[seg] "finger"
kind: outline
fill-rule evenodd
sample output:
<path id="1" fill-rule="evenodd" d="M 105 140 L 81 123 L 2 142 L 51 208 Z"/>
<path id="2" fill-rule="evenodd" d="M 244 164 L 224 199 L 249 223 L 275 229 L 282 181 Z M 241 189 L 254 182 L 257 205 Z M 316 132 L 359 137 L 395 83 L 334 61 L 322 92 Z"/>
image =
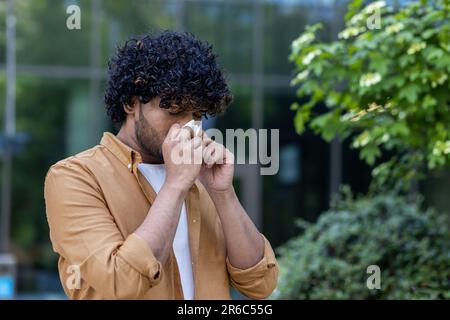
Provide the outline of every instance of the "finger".
<path id="1" fill-rule="evenodd" d="M 208 164 L 212 155 L 214 151 L 214 143 L 212 143 L 210 144 L 204 148 L 203 153 L 203 158 L 206 164 Z"/>
<path id="2" fill-rule="evenodd" d="M 192 129 L 188 127 L 182 127 L 179 132 L 177 136 L 180 140 L 191 140 L 194 135 L 194 133 Z"/>
<path id="3" fill-rule="evenodd" d="M 209 139 L 208 135 L 206 133 L 203 129 L 200 129 L 198 135 L 203 139 Z"/>
<path id="4" fill-rule="evenodd" d="M 178 123 L 174 123 L 170 128 L 167 135 L 173 140 L 175 139 L 179 132 L 181 128 L 181 127 Z"/>
<path id="5" fill-rule="evenodd" d="M 230 165 L 230 164 L 234 164 L 234 154 L 226 148 L 225 147 L 224 162 L 224 163 Z"/>
<path id="6" fill-rule="evenodd" d="M 190 141 L 191 144 L 193 149 L 195 149 L 201 146 L 202 146 L 202 140 L 199 136 L 195 137 L 191 140 Z"/>
<path id="7" fill-rule="evenodd" d="M 202 138 L 203 144 L 205 148 L 210 145 L 210 144 L 214 142 L 214 140 L 210 139 L 206 134 L 202 136 Z"/>
<path id="8" fill-rule="evenodd" d="M 197 148 L 202 146 L 202 139 L 199 137 L 194 137 L 193 139 L 187 140 L 186 139 L 182 140 L 181 140 L 180 144 L 181 144 L 183 149 L 187 151 L 196 149 Z"/>
<path id="9" fill-rule="evenodd" d="M 194 164 L 200 164 L 200 166 L 203 162 L 203 158 L 202 153 L 203 149 L 202 140 L 200 137 L 195 137 L 193 140 L 193 145 L 194 151 L 193 149 Z"/>
<path id="10" fill-rule="evenodd" d="M 208 150 L 214 147 L 212 145 L 212 141 L 210 142 L 211 141 L 206 141 L 206 142 L 203 140 L 202 139 L 203 154 L 207 153 L 206 152 L 206 150 Z"/>
<path id="11" fill-rule="evenodd" d="M 189 140 L 181 140 L 179 144 L 181 152 L 180 157 L 182 159 L 182 163 L 185 164 L 201 164 L 202 162 L 202 148 L 201 150 L 202 143 L 202 139 L 199 137 L 194 137 L 193 139 Z"/>
<path id="12" fill-rule="evenodd" d="M 207 134 L 203 129 L 200 129 L 199 137 L 200 135 L 204 141 L 213 141 Z"/>
<path id="13" fill-rule="evenodd" d="M 213 165 L 216 164 L 220 165 L 224 163 L 224 147 L 218 144 L 217 144 L 214 149 L 214 153 L 213 151 L 212 156 L 211 162 L 212 160 Z"/>
<path id="14" fill-rule="evenodd" d="M 207 154 L 206 161 L 207 168 L 210 168 L 216 164 L 223 164 L 223 149 L 224 149 L 222 145 L 216 143 L 212 145 L 211 151 Z"/>

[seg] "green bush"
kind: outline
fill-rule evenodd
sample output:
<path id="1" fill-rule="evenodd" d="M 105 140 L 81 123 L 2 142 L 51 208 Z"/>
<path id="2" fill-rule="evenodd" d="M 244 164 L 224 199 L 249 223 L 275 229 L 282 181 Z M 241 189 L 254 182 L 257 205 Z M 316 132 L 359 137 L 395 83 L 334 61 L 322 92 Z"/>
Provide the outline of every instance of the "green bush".
<path id="1" fill-rule="evenodd" d="M 348 191 L 345 196 L 333 203 L 329 211 L 321 215 L 314 225 L 301 220 L 297 223 L 304 231 L 277 250 L 281 254 L 279 286 L 271 297 L 277 299 L 450 299 L 450 245 L 449 226 L 445 216 L 431 210 L 421 211 L 419 200 L 409 203 L 402 197 L 390 194 L 354 199 Z M 369 265 L 378 265 L 381 271 L 381 290 L 368 289 L 366 282 L 371 275 L 366 272 Z"/>

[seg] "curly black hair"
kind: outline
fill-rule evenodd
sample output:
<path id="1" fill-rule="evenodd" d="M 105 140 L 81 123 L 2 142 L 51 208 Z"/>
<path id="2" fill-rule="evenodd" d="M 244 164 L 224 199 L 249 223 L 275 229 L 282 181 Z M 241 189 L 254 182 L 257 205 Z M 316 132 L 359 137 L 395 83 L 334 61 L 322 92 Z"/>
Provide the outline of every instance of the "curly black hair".
<path id="1" fill-rule="evenodd" d="M 108 116 L 114 123 L 123 123 L 126 117 L 123 105 L 132 105 L 136 98 L 145 103 L 156 97 L 161 98 L 160 107 L 171 110 L 171 112 L 188 111 L 193 111 L 195 116 L 212 116 L 223 113 L 232 101 L 233 97 L 226 83 L 223 71 L 219 66 L 216 60 L 217 56 L 213 53 L 211 45 L 195 38 L 191 33 L 165 31 L 133 37 L 126 41 L 124 45 L 118 47 L 117 51 L 108 64 L 108 80 L 105 93 L 105 102 Z"/>

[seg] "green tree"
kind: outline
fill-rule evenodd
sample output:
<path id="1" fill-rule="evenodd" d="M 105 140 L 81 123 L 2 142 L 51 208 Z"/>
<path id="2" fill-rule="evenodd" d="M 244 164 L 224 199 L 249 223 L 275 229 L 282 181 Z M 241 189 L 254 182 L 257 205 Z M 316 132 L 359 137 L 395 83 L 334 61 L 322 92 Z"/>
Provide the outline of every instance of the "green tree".
<path id="1" fill-rule="evenodd" d="M 292 44 L 290 59 L 296 66 L 296 74 L 291 84 L 298 85 L 297 96 L 305 103 L 294 103 L 291 108 L 296 110 L 295 125 L 297 132 L 302 133 L 308 126 L 329 142 L 336 137 L 351 139 L 351 146 L 359 150 L 360 157 L 370 165 L 376 165 L 373 171 L 373 187 L 388 186 L 397 189 L 409 189 L 412 182 L 425 176 L 429 170 L 447 165 L 450 161 L 450 79 L 450 0 L 422 0 L 409 4 L 397 11 L 380 1 L 363 6 L 363 0 L 355 0 L 349 4 L 345 28 L 338 36 L 337 40 L 330 43 L 324 43 L 316 40 L 321 24 L 309 26 Z M 380 18 L 380 29 L 368 23 L 378 14 Z M 319 114 L 315 107 L 320 103 L 326 103 L 327 111 Z"/>

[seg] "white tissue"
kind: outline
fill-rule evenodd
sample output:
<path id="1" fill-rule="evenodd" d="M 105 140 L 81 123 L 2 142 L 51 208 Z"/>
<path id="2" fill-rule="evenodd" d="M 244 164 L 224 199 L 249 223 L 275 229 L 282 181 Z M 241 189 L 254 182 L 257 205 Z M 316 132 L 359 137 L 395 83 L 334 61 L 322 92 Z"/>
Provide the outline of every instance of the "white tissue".
<path id="1" fill-rule="evenodd" d="M 194 133 L 194 136 L 197 136 L 202 128 L 202 121 L 200 120 L 191 120 L 182 127 L 188 127 L 192 129 Z"/>

